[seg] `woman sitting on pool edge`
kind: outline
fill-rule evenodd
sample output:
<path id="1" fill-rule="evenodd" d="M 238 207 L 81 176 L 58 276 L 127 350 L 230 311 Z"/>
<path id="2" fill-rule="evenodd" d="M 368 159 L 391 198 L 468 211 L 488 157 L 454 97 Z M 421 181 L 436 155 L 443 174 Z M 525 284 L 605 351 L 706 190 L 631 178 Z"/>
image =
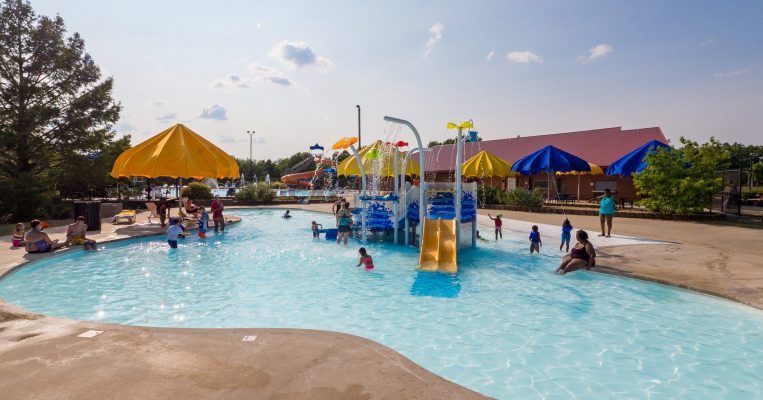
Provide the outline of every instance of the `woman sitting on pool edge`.
<path id="1" fill-rule="evenodd" d="M 64 244 L 57 241 L 59 240 L 51 240 L 47 233 L 42 232 L 42 222 L 38 220 L 34 220 L 30 223 L 32 230 L 26 234 L 25 243 L 26 247 L 25 248 L 28 253 L 42 253 L 49 252 L 64 246 Z"/>
<path id="2" fill-rule="evenodd" d="M 584 268 L 588 270 L 595 266 L 595 259 L 596 255 L 594 247 L 588 239 L 588 234 L 583 230 L 578 230 L 576 234 L 577 244 L 571 249 L 570 253 L 564 256 L 560 265 L 556 272 L 558 274 L 564 274 Z"/>

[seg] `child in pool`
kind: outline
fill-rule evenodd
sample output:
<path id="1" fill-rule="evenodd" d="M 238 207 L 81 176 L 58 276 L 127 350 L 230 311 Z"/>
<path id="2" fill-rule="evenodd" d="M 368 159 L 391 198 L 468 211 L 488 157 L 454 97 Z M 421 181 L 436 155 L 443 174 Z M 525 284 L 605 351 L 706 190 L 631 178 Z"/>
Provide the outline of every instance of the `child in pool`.
<path id="1" fill-rule="evenodd" d="M 368 254 L 366 249 L 362 246 L 359 250 L 359 262 L 356 266 L 356 267 L 360 267 L 361 265 L 365 265 L 365 269 L 368 270 L 373 270 L 374 268 L 373 261 L 372 257 Z"/>
<path id="2" fill-rule="evenodd" d="M 569 245 L 571 238 L 571 231 L 574 229 L 567 217 L 562 224 L 562 235 L 561 237 L 560 252 L 566 244 L 566 252 L 569 252 Z"/>
<path id="3" fill-rule="evenodd" d="M 319 238 L 319 229 L 322 229 L 322 224 L 317 224 L 316 221 L 312 221 L 311 223 L 311 227 L 313 238 Z"/>
<path id="4" fill-rule="evenodd" d="M 495 238 L 497 242 L 499 235 L 502 240 L 502 214 L 497 214 L 496 218 L 493 218 L 489 213 L 488 215 L 489 218 L 494 221 L 495 225 Z"/>
<path id="5" fill-rule="evenodd" d="M 286 210 L 282 217 L 282 218 L 287 219 L 291 218 L 292 216 L 290 215 L 290 211 L 288 210 Z"/>
<path id="6" fill-rule="evenodd" d="M 197 221 L 198 229 L 198 236 L 201 238 L 206 238 L 206 232 L 208 228 L 208 226 L 209 216 L 204 207 L 200 207 L 200 218 L 198 222 Z"/>
<path id="7" fill-rule="evenodd" d="M 530 254 L 533 254 L 533 252 L 539 252 L 541 246 L 542 248 L 542 243 L 539 231 L 537 225 L 533 225 L 529 236 L 530 246 Z"/>
<path id="8" fill-rule="evenodd" d="M 12 234 L 12 247 L 21 247 L 25 245 L 24 237 L 25 235 L 25 225 L 22 223 L 17 223 L 15 228 Z"/>
<path id="9" fill-rule="evenodd" d="M 167 242 L 171 248 L 177 248 L 178 246 L 177 241 L 179 237 L 183 237 L 182 219 L 178 218 L 178 219 L 174 220 L 167 230 Z"/>

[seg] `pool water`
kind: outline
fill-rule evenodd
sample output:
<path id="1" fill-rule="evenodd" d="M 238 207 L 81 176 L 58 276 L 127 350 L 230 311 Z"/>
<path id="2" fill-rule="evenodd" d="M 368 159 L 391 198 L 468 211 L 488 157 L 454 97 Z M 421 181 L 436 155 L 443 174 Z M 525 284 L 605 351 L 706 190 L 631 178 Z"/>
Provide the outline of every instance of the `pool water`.
<path id="1" fill-rule="evenodd" d="M 371 272 L 356 267 L 358 242 L 346 247 L 324 240 L 311 239 L 310 220 L 333 227 L 332 215 L 293 210 L 291 220 L 280 219 L 281 210 L 241 210 L 234 210 L 244 221 L 222 234 L 183 240 L 178 250 L 170 250 L 162 236 L 101 245 L 98 252 L 74 251 L 24 267 L 0 281 L 0 299 L 48 315 L 124 324 L 178 327 L 286 327 L 319 329 L 351 333 L 383 343 L 437 374 L 487 395 L 505 399 L 582 398 L 618 399 L 635 398 L 743 399 L 760 398 L 763 386 L 763 313 L 755 309 L 703 295 L 645 282 L 585 272 L 561 276 L 553 274 L 559 257 L 551 232 L 541 255 L 529 256 L 525 233 L 505 234 L 502 242 L 479 242 L 479 249 L 462 252 L 459 275 L 416 272 L 418 250 L 408 247 L 374 244 L 367 246 L 377 268 Z"/>

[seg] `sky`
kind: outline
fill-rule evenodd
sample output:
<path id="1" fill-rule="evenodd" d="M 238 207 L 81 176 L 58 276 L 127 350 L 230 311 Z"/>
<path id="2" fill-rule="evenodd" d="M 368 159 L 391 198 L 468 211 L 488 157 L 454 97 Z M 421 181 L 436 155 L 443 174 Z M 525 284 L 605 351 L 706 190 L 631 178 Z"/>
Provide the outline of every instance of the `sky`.
<path id="1" fill-rule="evenodd" d="M 114 97 L 124 108 L 116 128 L 118 135 L 130 134 L 136 144 L 176 123 L 183 123 L 235 156 L 249 158 L 249 131 L 254 131 L 254 159 L 284 157 L 318 143 L 328 147 L 341 137 L 357 135 L 357 105 L 361 106 L 362 143 L 385 138 L 394 129 L 382 120 L 386 114 L 408 120 L 416 126 L 425 143 L 450 137 L 445 123 L 472 120 L 482 139 L 493 139 L 620 126 L 630 129 L 658 126 L 674 144 L 681 135 L 700 142 L 712 136 L 724 141 L 763 145 L 763 2 L 757 1 L 414 1 L 193 1 L 31 0 L 37 14 L 62 16 L 70 33 L 78 32 L 104 75 L 115 78 Z M 406 130 L 398 139 L 414 142 Z"/>

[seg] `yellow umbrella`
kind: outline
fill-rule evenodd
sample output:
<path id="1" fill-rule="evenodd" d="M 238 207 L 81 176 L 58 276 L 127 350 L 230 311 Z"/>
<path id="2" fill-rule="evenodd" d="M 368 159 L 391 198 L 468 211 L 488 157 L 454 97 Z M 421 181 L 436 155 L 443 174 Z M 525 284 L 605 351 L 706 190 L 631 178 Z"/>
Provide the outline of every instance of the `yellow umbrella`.
<path id="1" fill-rule="evenodd" d="M 140 176 L 150 178 L 162 177 L 183 178 L 236 178 L 240 176 L 238 164 L 236 160 L 228 154 L 182 124 L 178 124 L 125 151 L 116 160 L 111 173 L 114 178 L 134 176 Z"/>
<path id="2" fill-rule="evenodd" d="M 378 162 L 383 165 L 382 171 L 378 171 L 380 175 L 390 177 L 394 176 L 394 151 L 399 152 L 399 164 L 398 169 L 402 170 L 402 161 L 407 153 L 399 151 L 394 145 L 391 149 L 387 149 L 380 139 L 359 150 L 358 153 L 361 158 L 364 169 L 369 174 L 373 169 L 374 162 Z M 360 175 L 359 166 L 354 156 L 350 156 L 341 162 L 337 167 L 337 174 L 347 176 L 356 176 Z M 417 160 L 412 159 L 407 163 L 405 175 L 416 174 L 419 168 Z"/>
<path id="3" fill-rule="evenodd" d="M 594 164 L 590 163 L 588 163 L 591 171 L 581 171 L 583 172 L 576 171 L 560 172 L 556 172 L 556 175 L 604 175 L 604 172 L 602 168 Z"/>
<path id="4" fill-rule="evenodd" d="M 517 173 L 511 171 L 512 164 L 511 164 L 504 160 L 485 150 L 478 153 L 462 164 L 462 175 L 466 177 L 474 177 L 478 178 L 491 177 L 502 177 L 517 176 Z"/>

